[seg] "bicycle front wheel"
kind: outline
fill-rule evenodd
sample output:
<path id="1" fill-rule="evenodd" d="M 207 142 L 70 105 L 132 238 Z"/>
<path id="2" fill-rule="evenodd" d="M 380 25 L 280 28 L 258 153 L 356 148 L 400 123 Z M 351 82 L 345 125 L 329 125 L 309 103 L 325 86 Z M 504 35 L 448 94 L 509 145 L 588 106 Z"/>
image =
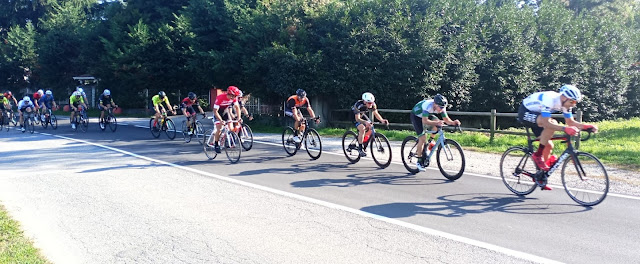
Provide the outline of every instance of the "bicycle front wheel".
<path id="1" fill-rule="evenodd" d="M 227 157 L 231 163 L 236 163 L 238 162 L 241 155 L 242 148 L 241 145 L 240 140 L 237 134 L 233 132 L 229 131 L 227 135 L 226 139 L 224 143 L 225 151 L 225 153 Z"/>
<path id="2" fill-rule="evenodd" d="M 27 130 L 32 134 L 33 134 L 35 129 L 35 125 L 34 122 L 35 122 L 31 116 L 30 118 L 28 118 L 27 126 Z"/>
<path id="3" fill-rule="evenodd" d="M 401 147 L 401 155 L 404 166 L 410 173 L 415 174 L 419 172 L 419 170 L 416 163 L 417 163 L 418 157 L 416 156 L 417 152 L 418 140 L 415 136 L 407 136 L 403 141 Z"/>
<path id="4" fill-rule="evenodd" d="M 195 125 L 194 133 L 198 141 L 201 145 L 204 143 L 204 131 L 202 123 L 200 121 L 196 121 L 194 125 Z"/>
<path id="5" fill-rule="evenodd" d="M 165 132 L 168 138 L 172 140 L 175 139 L 176 135 L 176 128 L 174 122 L 170 119 L 167 118 L 165 122 Z"/>
<path id="6" fill-rule="evenodd" d="M 214 148 L 214 138 L 213 129 L 210 129 L 205 132 L 204 137 L 204 141 L 203 146 L 205 154 L 209 160 L 215 159 L 217 156 L 217 154 Z"/>
<path id="7" fill-rule="evenodd" d="M 282 138 L 282 143 L 285 150 L 288 155 L 291 156 L 295 155 L 298 149 L 297 144 L 294 140 L 295 133 L 294 132 L 293 128 L 289 127 L 288 127 L 283 131 Z"/>
<path id="8" fill-rule="evenodd" d="M 360 159 L 361 158 L 359 154 L 358 147 L 358 142 L 357 135 L 355 132 L 348 130 L 343 134 L 342 139 L 342 144 L 343 152 L 345 156 L 350 163 L 357 163 Z"/>
<path id="9" fill-rule="evenodd" d="M 156 123 L 154 118 L 151 118 L 149 122 L 149 126 L 150 130 L 151 133 L 154 138 L 158 138 L 160 135 L 160 127 L 159 123 Z M 155 127 L 154 125 L 155 122 Z"/>
<path id="10" fill-rule="evenodd" d="M 322 152 L 322 144 L 321 139 L 318 133 L 315 129 L 309 128 L 307 134 L 304 138 L 304 142 L 306 150 L 309 156 L 314 160 L 318 159 L 320 156 Z"/>
<path id="11" fill-rule="evenodd" d="M 599 204 L 605 199 L 609 189 L 609 179 L 605 168 L 598 158 L 591 154 L 583 152 L 577 152 L 575 156 L 567 159 L 563 165 L 561 176 L 563 185 L 568 195 L 577 203 L 584 206 L 593 206 Z"/>
<path id="12" fill-rule="evenodd" d="M 112 114 L 109 114 L 107 117 L 107 122 L 111 131 L 114 132 L 116 131 L 117 127 L 117 121 L 116 117 Z"/>
<path id="13" fill-rule="evenodd" d="M 503 153 L 500 163 L 500 171 L 503 182 L 508 189 L 515 194 L 520 195 L 527 195 L 533 192 L 537 186 L 534 179 L 537 169 L 529 152 L 525 147 L 511 147 Z"/>
<path id="14" fill-rule="evenodd" d="M 458 179 L 462 176 L 465 169 L 465 158 L 464 153 L 459 143 L 451 139 L 446 139 L 444 142 L 444 146 L 440 145 L 438 148 L 436 155 L 438 166 L 440 171 L 444 177 L 452 181 L 454 181 Z"/>
<path id="15" fill-rule="evenodd" d="M 182 121 L 182 125 L 181 128 L 183 136 L 185 143 L 189 143 L 191 140 L 192 135 L 190 135 L 188 134 L 189 130 L 187 126 L 187 124 L 186 120 L 184 121 Z"/>
<path id="16" fill-rule="evenodd" d="M 248 125 L 243 123 L 242 126 L 240 133 L 240 139 L 244 150 L 247 151 L 251 149 L 253 144 L 253 134 L 251 129 Z"/>
<path id="17" fill-rule="evenodd" d="M 51 126 L 54 130 L 57 129 L 58 125 L 57 118 L 54 114 L 51 114 L 49 118 L 49 119 Z"/>
<path id="18" fill-rule="evenodd" d="M 45 119 L 40 123 L 43 128 L 46 129 L 48 127 L 49 121 L 45 116 Z"/>
<path id="19" fill-rule="evenodd" d="M 80 126 L 80 128 L 82 132 L 86 132 L 88 127 L 88 121 L 83 117 L 81 117 L 79 121 L 81 123 L 77 126 Z"/>
<path id="20" fill-rule="evenodd" d="M 370 148 L 373 160 L 381 168 L 385 168 L 389 166 L 391 162 L 392 157 L 391 148 L 390 144 L 387 138 L 382 134 L 376 133 L 373 141 L 372 139 Z"/>

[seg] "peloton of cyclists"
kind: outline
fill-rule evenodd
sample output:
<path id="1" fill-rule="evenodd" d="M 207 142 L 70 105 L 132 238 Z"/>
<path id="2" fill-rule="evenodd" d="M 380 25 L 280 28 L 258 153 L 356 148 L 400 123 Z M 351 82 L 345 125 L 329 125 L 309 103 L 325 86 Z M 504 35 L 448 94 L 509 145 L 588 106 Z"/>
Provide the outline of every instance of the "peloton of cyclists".
<path id="1" fill-rule="evenodd" d="M 362 99 L 357 101 L 352 107 L 351 109 L 354 115 L 354 119 L 353 121 L 358 131 L 358 149 L 360 157 L 364 157 L 367 155 L 363 150 L 363 145 L 364 137 L 366 130 L 371 130 L 372 124 L 366 116 L 369 112 L 372 112 L 375 118 L 382 122 L 388 125 L 389 123 L 387 119 L 383 119 L 379 113 L 377 109 L 377 105 L 375 103 L 375 98 L 373 94 L 369 92 L 362 93 Z"/>

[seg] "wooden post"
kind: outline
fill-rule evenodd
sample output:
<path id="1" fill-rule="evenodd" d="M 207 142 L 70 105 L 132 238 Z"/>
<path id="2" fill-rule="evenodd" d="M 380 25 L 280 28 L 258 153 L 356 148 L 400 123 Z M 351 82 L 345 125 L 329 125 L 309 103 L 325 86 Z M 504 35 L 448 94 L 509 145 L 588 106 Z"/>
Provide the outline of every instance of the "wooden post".
<path id="1" fill-rule="evenodd" d="M 490 122 L 490 142 L 493 142 L 496 129 L 496 109 L 491 109 Z"/>

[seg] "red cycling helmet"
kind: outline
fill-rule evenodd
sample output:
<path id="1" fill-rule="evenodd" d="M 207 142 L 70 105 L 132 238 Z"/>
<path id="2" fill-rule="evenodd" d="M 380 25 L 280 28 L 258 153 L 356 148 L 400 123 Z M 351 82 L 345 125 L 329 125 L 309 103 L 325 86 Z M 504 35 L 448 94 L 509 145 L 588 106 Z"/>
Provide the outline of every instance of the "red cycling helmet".
<path id="1" fill-rule="evenodd" d="M 234 86 L 229 86 L 226 93 L 231 94 L 235 96 L 239 96 L 241 93 L 240 89 Z"/>

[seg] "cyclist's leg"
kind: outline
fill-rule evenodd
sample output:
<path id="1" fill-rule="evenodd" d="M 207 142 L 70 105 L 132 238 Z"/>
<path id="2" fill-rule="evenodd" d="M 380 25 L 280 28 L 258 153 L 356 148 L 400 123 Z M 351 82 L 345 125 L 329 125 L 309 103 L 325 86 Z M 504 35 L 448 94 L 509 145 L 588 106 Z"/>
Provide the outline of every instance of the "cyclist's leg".
<path id="1" fill-rule="evenodd" d="M 302 122 L 304 117 L 300 109 L 296 109 L 296 131 L 301 137 L 300 133 L 304 132 L 305 128 L 305 126 L 303 122 Z"/>
<path id="2" fill-rule="evenodd" d="M 365 132 L 366 126 L 362 123 L 356 122 L 356 124 L 355 124 L 358 131 L 358 142 L 360 146 L 362 146 L 364 139 Z"/>
<path id="3" fill-rule="evenodd" d="M 222 127 L 222 125 L 221 120 L 217 120 L 215 113 L 213 117 L 214 119 L 214 123 L 216 128 L 215 139 L 215 144 L 217 145 L 220 138 Z M 225 110 L 221 110 L 220 108 L 216 110 L 213 111 L 218 111 L 218 113 L 221 117 L 223 121 L 224 120 L 228 118 L 228 117 Z"/>
<path id="4" fill-rule="evenodd" d="M 413 113 L 410 114 L 410 119 L 416 133 L 419 137 L 418 139 L 418 143 L 415 155 L 417 156 L 419 161 L 422 161 L 422 156 L 425 140 L 426 142 L 426 135 L 421 135 L 425 129 L 425 125 L 423 125 L 423 122 L 422 117 L 417 116 Z"/>
<path id="5" fill-rule="evenodd" d="M 19 116 L 19 121 L 20 127 L 24 127 L 23 113 L 24 109 L 22 109 L 18 108 Z"/>
<path id="6" fill-rule="evenodd" d="M 103 122 L 106 108 L 107 105 L 104 106 L 104 107 L 100 105 L 98 105 L 98 107 L 100 110 L 101 111 L 100 114 L 99 122 Z"/>

